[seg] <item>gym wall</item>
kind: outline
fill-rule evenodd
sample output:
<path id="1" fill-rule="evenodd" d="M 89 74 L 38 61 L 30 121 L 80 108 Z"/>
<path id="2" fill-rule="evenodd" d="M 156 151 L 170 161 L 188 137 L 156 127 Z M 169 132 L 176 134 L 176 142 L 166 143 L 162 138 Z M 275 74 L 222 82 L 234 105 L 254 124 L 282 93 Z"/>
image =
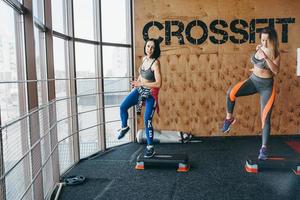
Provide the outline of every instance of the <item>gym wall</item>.
<path id="1" fill-rule="evenodd" d="M 271 135 L 294 135 L 300 133 L 300 77 L 296 76 L 297 57 L 296 52 L 300 45 L 300 3 L 296 0 L 270 0 L 260 1 L 238 0 L 220 0 L 216 1 L 206 0 L 134 0 L 135 64 L 136 76 L 143 56 L 144 38 L 149 37 L 162 39 L 161 46 L 162 54 L 160 58 L 163 84 L 159 96 L 160 113 L 154 115 L 154 129 L 186 131 L 198 136 L 218 136 L 223 135 L 219 130 L 223 122 L 226 111 L 226 91 L 234 84 L 247 78 L 251 73 L 250 57 L 260 42 L 258 33 L 259 29 L 273 24 L 278 33 L 281 57 L 281 64 L 280 71 L 276 78 L 276 96 L 275 105 L 273 109 Z M 237 122 L 229 135 L 259 135 L 261 130 L 259 95 L 236 98 L 235 115 Z M 138 128 L 144 128 L 143 117 L 138 117 Z"/>

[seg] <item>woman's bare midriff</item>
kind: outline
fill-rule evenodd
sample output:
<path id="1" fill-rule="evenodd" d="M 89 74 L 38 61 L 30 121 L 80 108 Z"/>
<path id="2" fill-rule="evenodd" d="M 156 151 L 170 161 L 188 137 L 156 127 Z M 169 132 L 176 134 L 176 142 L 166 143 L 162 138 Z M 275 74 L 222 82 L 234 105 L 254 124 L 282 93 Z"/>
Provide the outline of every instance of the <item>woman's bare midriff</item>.
<path id="1" fill-rule="evenodd" d="M 261 69 L 257 67 L 254 65 L 253 72 L 256 76 L 263 78 L 272 78 L 273 76 L 273 74 L 270 70 L 266 69 Z"/>
<path id="2" fill-rule="evenodd" d="M 150 81 L 141 77 L 140 78 L 141 83 L 150 83 L 154 81 Z M 149 87 L 143 86 L 147 88 Z"/>

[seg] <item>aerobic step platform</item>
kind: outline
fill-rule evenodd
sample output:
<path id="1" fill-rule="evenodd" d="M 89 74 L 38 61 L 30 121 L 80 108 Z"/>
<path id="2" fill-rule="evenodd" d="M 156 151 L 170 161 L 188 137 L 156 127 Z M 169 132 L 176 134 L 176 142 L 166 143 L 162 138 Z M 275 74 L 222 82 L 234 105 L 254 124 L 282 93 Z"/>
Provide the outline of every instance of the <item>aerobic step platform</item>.
<path id="1" fill-rule="evenodd" d="M 300 161 L 299 157 L 283 156 L 269 156 L 267 160 L 260 160 L 255 156 L 249 156 L 247 160 L 246 161 L 245 168 L 247 172 L 252 173 L 257 173 L 260 171 L 275 169 L 285 169 L 290 170 L 291 168 L 296 175 L 300 175 Z"/>
<path id="2" fill-rule="evenodd" d="M 141 153 L 137 158 L 135 169 L 142 170 L 146 169 L 145 168 L 145 166 L 153 166 L 162 167 L 173 166 L 177 166 L 177 171 L 180 172 L 188 172 L 190 167 L 188 157 L 186 154 L 155 154 L 153 157 L 149 158 L 144 158 L 144 153 Z"/>

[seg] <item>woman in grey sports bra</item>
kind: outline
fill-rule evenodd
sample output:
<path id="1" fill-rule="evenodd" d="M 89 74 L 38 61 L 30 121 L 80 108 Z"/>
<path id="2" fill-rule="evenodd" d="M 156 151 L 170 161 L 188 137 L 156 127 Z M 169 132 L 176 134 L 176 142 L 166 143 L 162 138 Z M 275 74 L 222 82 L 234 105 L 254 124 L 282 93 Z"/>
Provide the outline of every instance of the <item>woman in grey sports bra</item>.
<path id="1" fill-rule="evenodd" d="M 257 52 L 257 50 L 251 57 L 251 63 L 255 65 L 257 68 L 264 69 L 269 69 L 267 65 L 267 61 L 263 58 L 261 59 L 257 59 L 255 56 Z"/>
<path id="2" fill-rule="evenodd" d="M 230 126 L 236 122 L 235 118 L 233 117 L 233 113 L 235 102 L 236 97 L 252 95 L 252 94 L 259 93 L 260 97 L 261 118 L 262 130 L 262 144 L 260 149 L 258 158 L 263 160 L 267 159 L 267 148 L 268 140 L 270 133 L 270 122 L 272 109 L 275 97 L 275 93 L 273 76 L 279 73 L 280 59 L 277 34 L 275 30 L 267 27 L 263 29 L 260 35 L 261 44 L 256 47 L 256 52 L 252 55 L 250 59 L 253 64 L 253 68 L 250 70 L 253 72 L 250 77 L 246 80 L 238 83 L 229 89 L 227 93 L 227 111 L 226 118 L 223 125 L 222 132 L 226 133 L 230 131 Z"/>
<path id="3" fill-rule="evenodd" d="M 144 121 L 145 129 L 147 141 L 147 145 L 144 157 L 147 158 L 153 157 L 155 153 L 153 143 L 153 135 L 154 133 L 152 123 L 152 119 L 156 109 L 158 112 L 158 92 L 161 85 L 161 80 L 160 63 L 158 59 L 161 53 L 159 44 L 158 40 L 154 39 L 150 39 L 146 41 L 144 48 L 144 52 L 145 56 L 142 61 L 142 64 L 140 68 L 140 74 L 137 80 L 130 83 L 134 88 L 124 99 L 120 106 L 121 128 L 118 132 L 118 139 L 122 139 L 129 130 L 129 127 L 127 123 L 128 117 L 128 109 L 133 106 L 138 104 L 137 111 L 140 111 L 143 100 L 145 104 Z"/>

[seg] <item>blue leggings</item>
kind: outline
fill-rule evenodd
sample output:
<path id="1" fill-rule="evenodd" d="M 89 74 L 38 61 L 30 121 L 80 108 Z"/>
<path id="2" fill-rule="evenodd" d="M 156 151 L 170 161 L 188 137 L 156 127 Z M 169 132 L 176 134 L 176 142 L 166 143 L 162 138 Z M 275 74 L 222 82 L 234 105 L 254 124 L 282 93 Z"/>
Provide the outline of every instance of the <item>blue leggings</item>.
<path id="1" fill-rule="evenodd" d="M 153 144 L 153 131 L 152 120 L 156 106 L 156 103 L 154 98 L 151 94 L 145 101 L 146 106 L 144 116 L 144 123 L 146 132 L 147 142 L 148 146 Z M 122 124 L 122 128 L 127 127 L 128 113 L 128 109 L 138 103 L 139 95 L 138 91 L 135 87 L 123 101 L 120 106 L 120 115 Z"/>

